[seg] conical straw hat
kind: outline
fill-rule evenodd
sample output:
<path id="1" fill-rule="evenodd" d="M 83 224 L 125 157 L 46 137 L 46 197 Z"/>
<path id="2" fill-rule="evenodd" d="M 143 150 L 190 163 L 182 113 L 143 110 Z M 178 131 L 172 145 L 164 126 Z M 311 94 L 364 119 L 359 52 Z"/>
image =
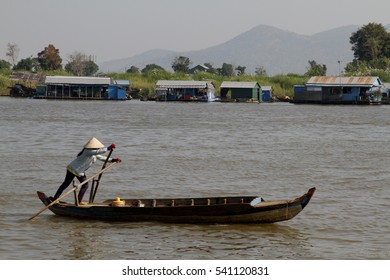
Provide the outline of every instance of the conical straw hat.
<path id="1" fill-rule="evenodd" d="M 99 140 L 94 137 L 92 137 L 84 146 L 84 148 L 89 149 L 97 149 L 104 148 L 104 146 Z"/>

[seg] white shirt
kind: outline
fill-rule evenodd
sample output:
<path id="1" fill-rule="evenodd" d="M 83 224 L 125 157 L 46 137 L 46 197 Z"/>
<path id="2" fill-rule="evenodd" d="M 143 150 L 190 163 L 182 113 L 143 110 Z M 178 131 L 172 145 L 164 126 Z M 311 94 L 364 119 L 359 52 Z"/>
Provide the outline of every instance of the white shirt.
<path id="1" fill-rule="evenodd" d="M 97 159 L 104 161 L 108 158 L 100 155 L 106 153 L 108 149 L 106 148 L 102 148 L 100 149 L 84 149 L 81 155 L 79 156 L 68 165 L 67 168 L 70 172 L 77 176 L 83 176 L 85 172 L 92 164 L 96 162 Z"/>

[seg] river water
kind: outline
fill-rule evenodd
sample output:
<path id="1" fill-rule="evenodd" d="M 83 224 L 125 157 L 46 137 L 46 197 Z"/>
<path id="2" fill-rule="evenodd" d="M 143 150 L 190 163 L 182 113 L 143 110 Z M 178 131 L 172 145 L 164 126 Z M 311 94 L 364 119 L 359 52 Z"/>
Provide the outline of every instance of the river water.
<path id="1" fill-rule="evenodd" d="M 59 101 L 4 98 L 0 99 L 0 258 L 4 260 L 89 259 L 265 259 L 273 260 L 390 259 L 390 189 L 390 159 L 390 106 L 319 106 L 278 103 L 272 104 L 223 104 L 219 103 L 201 104 L 163 103 L 132 101 L 119 102 L 97 101 Z M 292 220 L 268 225 L 184 225 L 153 223 L 133 223 L 84 221 L 56 216 L 47 210 L 31 221 L 27 220 L 43 207 L 36 194 L 37 189 L 53 196 L 65 176 L 66 166 L 93 135 L 106 145 L 115 143 L 117 147 L 113 155 L 124 160 L 103 175 L 96 201 L 113 198 L 150 197 L 171 197 L 245 195 L 259 195 L 266 199 L 288 199 L 298 197 L 314 186 L 317 190 L 308 206 Z M 100 170 L 102 164 L 95 164 L 86 175 L 91 175 Z"/>

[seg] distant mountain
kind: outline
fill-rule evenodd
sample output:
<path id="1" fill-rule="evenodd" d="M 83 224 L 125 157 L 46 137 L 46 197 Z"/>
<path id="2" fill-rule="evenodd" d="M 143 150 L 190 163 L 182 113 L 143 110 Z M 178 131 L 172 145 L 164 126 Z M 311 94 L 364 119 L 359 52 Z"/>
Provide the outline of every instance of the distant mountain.
<path id="1" fill-rule="evenodd" d="M 359 26 L 355 25 L 345 26 L 308 36 L 286 31 L 273 27 L 265 25 L 259 25 L 246 32 L 245 32 L 226 42 L 218 45 L 197 51 L 181 52 L 176 52 L 165 50 L 153 50 L 128 58 L 104 62 L 99 67 L 101 71 L 105 72 L 110 71 L 121 72 L 133 65 L 142 69 L 145 65 L 154 63 L 163 67 L 167 70 L 172 71 L 171 64 L 175 57 L 180 55 L 190 58 L 192 66 L 208 62 L 212 63 L 215 68 L 221 67 L 223 63 L 230 63 L 236 66 L 246 66 L 246 73 L 254 73 L 255 69 L 262 66 L 266 69 L 267 73 L 271 75 L 293 73 L 302 74 L 306 72 L 309 60 L 314 60 L 318 63 L 326 65 L 328 70 L 327 75 L 337 75 L 339 72 L 339 67 L 338 60 L 342 71 L 345 66 L 345 64 L 353 60 L 353 54 L 349 40 L 352 33 L 358 30 Z M 385 27 L 390 31 L 390 24 Z"/>

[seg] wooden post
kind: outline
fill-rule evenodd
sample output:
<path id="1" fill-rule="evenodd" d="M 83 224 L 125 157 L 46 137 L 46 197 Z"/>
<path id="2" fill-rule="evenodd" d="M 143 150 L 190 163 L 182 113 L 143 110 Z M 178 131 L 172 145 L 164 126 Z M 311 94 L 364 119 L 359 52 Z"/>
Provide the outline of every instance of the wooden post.
<path id="1" fill-rule="evenodd" d="M 93 203 L 95 198 L 98 187 L 100 183 L 100 178 L 101 180 L 102 173 L 100 173 L 98 179 L 96 181 L 96 186 L 95 186 L 93 194 L 92 193 L 92 188 L 91 191 L 91 196 L 89 200 L 90 203 Z M 113 151 L 113 149 L 112 147 L 103 165 L 102 170 L 105 168 L 108 161 Z"/>

